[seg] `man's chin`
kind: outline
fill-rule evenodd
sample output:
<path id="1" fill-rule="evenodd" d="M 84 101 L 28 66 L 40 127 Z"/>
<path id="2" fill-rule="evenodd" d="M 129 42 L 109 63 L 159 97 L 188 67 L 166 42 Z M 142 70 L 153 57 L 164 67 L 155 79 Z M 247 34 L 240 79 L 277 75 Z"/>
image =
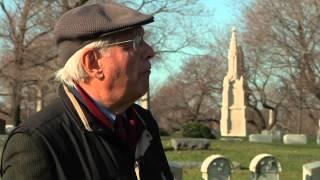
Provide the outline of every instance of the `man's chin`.
<path id="1" fill-rule="evenodd" d="M 146 90 L 141 91 L 140 95 L 140 99 L 142 97 L 147 93 L 148 93 L 148 91 L 149 87 L 145 89 Z"/>
<path id="2" fill-rule="evenodd" d="M 141 98 L 145 95 L 146 95 L 147 92 L 148 94 L 149 86 L 147 86 L 145 87 L 143 89 L 142 88 L 140 92 L 139 90 L 139 92 L 138 95 L 139 93 L 139 98 Z"/>

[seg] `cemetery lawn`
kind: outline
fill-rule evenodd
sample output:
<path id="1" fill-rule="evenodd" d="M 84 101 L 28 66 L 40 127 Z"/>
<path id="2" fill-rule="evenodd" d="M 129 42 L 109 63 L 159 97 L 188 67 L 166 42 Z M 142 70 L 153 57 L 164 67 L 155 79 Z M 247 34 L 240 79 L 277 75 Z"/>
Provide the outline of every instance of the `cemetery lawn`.
<path id="1" fill-rule="evenodd" d="M 250 161 L 257 155 L 261 153 L 266 153 L 274 155 L 280 162 L 282 169 L 280 176 L 280 180 L 298 180 L 302 179 L 302 166 L 303 164 L 315 161 L 320 161 L 320 153 L 319 155 L 320 146 L 316 144 L 314 138 L 313 140 L 307 139 L 311 142 L 306 145 L 285 145 L 280 142 L 270 144 L 254 143 L 250 143 L 246 140 L 239 142 L 230 142 L 226 141 L 212 140 L 209 150 L 194 150 L 174 151 L 171 146 L 170 137 L 163 137 L 162 141 L 168 161 L 181 162 L 185 163 L 188 162 L 196 162 L 201 163 L 207 157 L 214 154 L 219 154 L 239 163 L 240 163 L 240 167 L 239 167 L 233 171 L 232 179 L 241 180 L 248 180 L 251 175 L 249 169 Z M 183 168 L 183 180 L 202 180 L 201 175 L 200 168 Z"/>

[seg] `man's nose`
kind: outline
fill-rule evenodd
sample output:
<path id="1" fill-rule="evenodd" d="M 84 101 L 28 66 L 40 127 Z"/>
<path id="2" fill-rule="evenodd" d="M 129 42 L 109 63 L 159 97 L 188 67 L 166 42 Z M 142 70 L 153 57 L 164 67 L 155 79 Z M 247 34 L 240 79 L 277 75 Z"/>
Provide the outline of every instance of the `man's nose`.
<path id="1" fill-rule="evenodd" d="M 144 57 L 145 55 L 144 59 L 148 60 L 152 59 L 155 55 L 155 53 L 153 49 L 148 43 L 144 41 L 143 43 L 144 45 L 144 49 L 143 47 L 144 51 Z"/>

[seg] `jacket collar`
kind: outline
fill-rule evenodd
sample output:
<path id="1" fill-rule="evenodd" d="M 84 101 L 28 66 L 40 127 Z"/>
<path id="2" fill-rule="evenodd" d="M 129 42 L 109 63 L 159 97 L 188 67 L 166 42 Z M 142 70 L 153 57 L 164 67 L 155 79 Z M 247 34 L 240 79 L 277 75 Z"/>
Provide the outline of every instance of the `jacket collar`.
<path id="1" fill-rule="evenodd" d="M 68 101 L 66 106 L 72 106 L 75 110 L 77 115 L 79 116 L 80 122 L 83 125 L 84 129 L 90 132 L 95 131 L 100 131 L 106 128 L 102 128 L 101 124 L 94 121 L 92 115 L 84 103 L 77 99 L 70 89 L 66 86 L 62 84 L 59 88 L 59 95 L 64 101 Z M 134 106 L 131 106 L 132 111 L 135 113 L 138 119 L 145 128 L 146 128 L 146 124 L 143 118 L 139 113 Z M 109 129 L 113 130 L 113 126 Z"/>

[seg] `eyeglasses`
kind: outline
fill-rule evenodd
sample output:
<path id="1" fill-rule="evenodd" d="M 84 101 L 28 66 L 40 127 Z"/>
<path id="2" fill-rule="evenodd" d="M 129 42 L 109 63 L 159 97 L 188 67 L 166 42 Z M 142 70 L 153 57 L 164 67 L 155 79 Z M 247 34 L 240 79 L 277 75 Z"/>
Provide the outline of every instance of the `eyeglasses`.
<path id="1" fill-rule="evenodd" d="M 143 39 L 142 35 L 136 35 L 134 39 L 130 40 L 123 41 L 112 43 L 106 45 L 108 46 L 117 45 L 121 44 L 128 43 L 132 42 L 133 44 L 133 49 L 135 50 L 139 49 L 138 48 L 141 44 L 143 40 Z"/>

